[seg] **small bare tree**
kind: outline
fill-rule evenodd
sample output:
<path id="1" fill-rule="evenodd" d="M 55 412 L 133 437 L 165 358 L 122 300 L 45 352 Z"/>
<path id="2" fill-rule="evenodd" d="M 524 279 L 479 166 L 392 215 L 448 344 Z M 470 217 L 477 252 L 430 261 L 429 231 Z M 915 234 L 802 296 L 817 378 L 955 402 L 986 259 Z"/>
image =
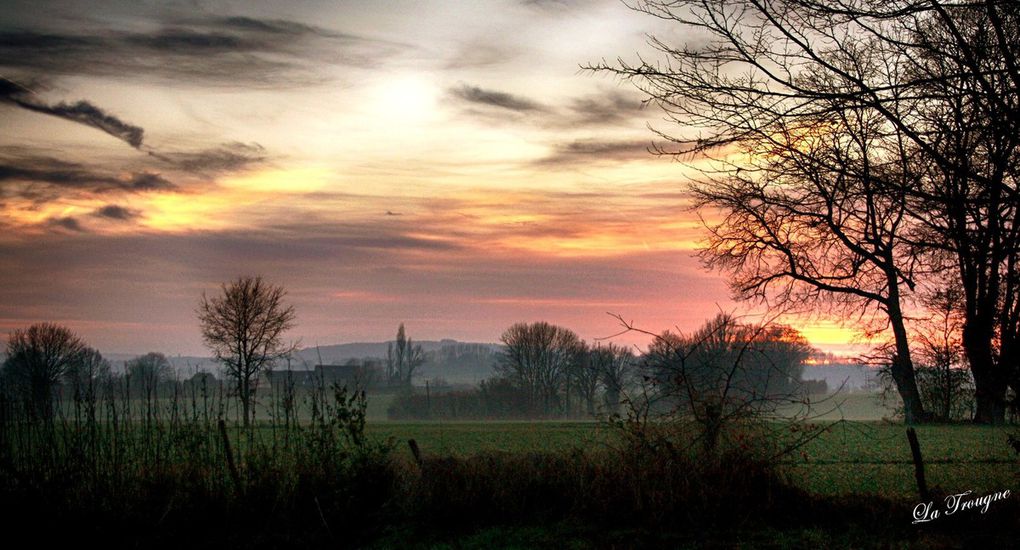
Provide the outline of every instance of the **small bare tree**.
<path id="1" fill-rule="evenodd" d="M 252 402 L 259 375 L 262 370 L 293 351 L 295 346 L 284 342 L 283 333 L 294 326 L 295 312 L 293 307 L 284 303 L 285 291 L 282 286 L 267 284 L 260 276 L 239 278 L 229 284 L 222 284 L 222 295 L 210 298 L 203 294 L 198 311 L 204 344 L 213 352 L 215 359 L 224 366 L 227 376 L 233 381 L 242 405 L 245 427 L 249 426 L 254 412 Z"/>
<path id="2" fill-rule="evenodd" d="M 39 420 L 51 420 L 53 415 L 53 389 L 57 384 L 81 359 L 86 350 L 86 345 L 79 337 L 66 327 L 50 323 L 37 323 L 26 329 L 18 329 L 10 334 L 6 347 L 6 360 L 4 364 L 4 374 L 10 381 L 12 386 L 25 400 L 30 417 Z"/>
<path id="3" fill-rule="evenodd" d="M 931 411 L 936 421 L 947 422 L 952 420 L 969 419 L 973 402 L 973 380 L 968 368 L 962 341 L 963 314 L 960 310 L 964 301 L 962 289 L 950 282 L 925 294 L 922 301 L 932 316 L 920 325 L 916 335 L 920 345 L 919 354 L 921 360 L 917 372 L 918 385 L 927 410 Z"/>
<path id="4" fill-rule="evenodd" d="M 590 347 L 582 340 L 579 359 L 567 371 L 567 414 L 574 414 L 570 402 L 570 392 L 575 391 L 580 399 L 586 415 L 593 417 L 596 413 L 596 398 L 601 387 L 600 368 L 600 362 L 602 358 L 597 347 Z"/>
<path id="5" fill-rule="evenodd" d="M 414 371 L 425 362 L 425 355 L 421 345 L 415 345 L 411 339 L 406 336 L 405 325 L 401 323 L 398 329 L 395 342 L 389 343 L 387 351 L 387 373 L 390 383 L 400 386 L 410 387 Z"/>
<path id="6" fill-rule="evenodd" d="M 151 352 L 135 358 L 126 363 L 126 373 L 131 391 L 137 396 L 144 397 L 150 401 L 154 399 L 160 386 L 171 376 L 171 366 L 169 361 L 163 353 Z"/>

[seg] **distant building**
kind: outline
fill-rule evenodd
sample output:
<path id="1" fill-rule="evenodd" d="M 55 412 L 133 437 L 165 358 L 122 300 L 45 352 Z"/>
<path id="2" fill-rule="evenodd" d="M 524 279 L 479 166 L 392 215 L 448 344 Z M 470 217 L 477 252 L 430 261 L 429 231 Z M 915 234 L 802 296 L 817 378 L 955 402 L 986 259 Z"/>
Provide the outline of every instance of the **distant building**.
<path id="1" fill-rule="evenodd" d="M 315 372 L 307 370 L 273 369 L 264 371 L 260 382 L 260 386 L 264 384 L 268 387 L 276 389 L 283 388 L 290 384 L 294 387 L 313 387 Z"/>

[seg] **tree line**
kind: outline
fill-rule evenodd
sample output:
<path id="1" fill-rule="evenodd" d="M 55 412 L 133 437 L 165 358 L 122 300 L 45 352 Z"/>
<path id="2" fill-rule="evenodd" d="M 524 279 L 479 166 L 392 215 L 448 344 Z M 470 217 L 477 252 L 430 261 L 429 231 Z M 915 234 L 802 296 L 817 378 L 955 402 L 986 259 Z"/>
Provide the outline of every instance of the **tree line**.
<path id="1" fill-rule="evenodd" d="M 719 424 L 732 418 L 777 413 L 781 404 L 803 400 L 808 396 L 801 378 L 803 363 L 812 350 L 803 336 L 786 326 L 747 324 L 732 316 L 722 314 L 688 336 L 670 331 L 655 335 L 644 354 L 614 343 L 586 343 L 573 330 L 546 322 L 517 323 L 507 328 L 501 336 L 502 349 L 493 376 L 472 390 L 432 394 L 411 393 L 400 396 L 390 409 L 391 418 L 545 418 L 617 416 L 644 409 L 664 414 L 693 415 Z"/>

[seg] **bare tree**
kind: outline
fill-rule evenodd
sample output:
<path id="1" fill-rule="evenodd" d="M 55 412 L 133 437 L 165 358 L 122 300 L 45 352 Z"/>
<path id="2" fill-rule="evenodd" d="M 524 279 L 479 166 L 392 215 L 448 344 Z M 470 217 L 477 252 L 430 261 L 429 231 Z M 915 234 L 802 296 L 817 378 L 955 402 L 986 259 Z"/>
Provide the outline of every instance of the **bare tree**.
<path id="1" fill-rule="evenodd" d="M 505 330 L 501 337 L 504 347 L 503 354 L 496 370 L 524 390 L 532 408 L 540 408 L 545 415 L 560 409 L 567 382 L 567 373 L 580 361 L 583 350 L 583 344 L 576 334 L 568 329 L 544 322 L 517 323 Z"/>
<path id="2" fill-rule="evenodd" d="M 85 348 L 64 375 L 65 382 L 70 386 L 72 399 L 74 404 L 73 412 L 77 422 L 85 422 L 89 430 L 95 430 L 98 409 L 101 389 L 112 393 L 113 374 L 110 364 L 95 348 Z"/>
<path id="3" fill-rule="evenodd" d="M 1020 3 L 989 0 L 960 4 L 932 2 L 927 7 L 925 24 L 910 35 L 914 55 L 910 74 L 917 82 L 915 94 L 919 99 L 927 163 L 923 164 L 924 187 L 914 196 L 916 216 L 924 223 L 917 239 L 937 264 L 954 274 L 961 291 L 962 345 L 974 379 L 976 406 L 974 420 L 980 423 L 1004 423 L 1008 385 L 1020 386 L 1020 229 L 1017 218 L 1020 213 L 1020 58 Z"/>
<path id="4" fill-rule="evenodd" d="M 571 403 L 571 395 L 574 391 L 580 399 L 586 415 L 593 416 L 597 413 L 596 403 L 599 391 L 601 387 L 600 366 L 599 362 L 601 358 L 594 347 L 589 347 L 585 342 L 581 340 L 578 360 L 571 365 L 566 372 L 567 379 L 565 384 L 566 404 L 567 415 L 575 412 Z"/>
<path id="5" fill-rule="evenodd" d="M 1020 344 L 1020 276 L 1017 272 L 1020 237 L 1015 221 L 1020 199 L 1016 184 L 1017 146 L 1020 141 L 1020 7 L 1014 2 L 991 0 L 963 3 L 861 0 L 811 0 L 702 2 L 695 0 L 637 2 L 635 8 L 698 32 L 699 45 L 674 46 L 653 38 L 651 44 L 666 56 L 666 63 L 602 64 L 591 69 L 614 72 L 646 92 L 684 132 L 658 135 L 681 145 L 670 153 L 683 153 L 703 170 L 708 183 L 698 188 L 702 206 L 720 207 L 725 219 L 714 231 L 708 254 L 709 263 L 729 270 L 740 295 L 777 300 L 784 306 L 835 302 L 859 313 L 877 309 L 890 327 L 896 345 L 891 370 L 905 405 L 907 422 L 925 419 L 915 382 L 902 304 L 926 271 L 957 269 L 967 304 L 964 342 L 978 389 L 978 422 L 1001 420 L 1007 379 L 1016 375 Z"/>
<path id="6" fill-rule="evenodd" d="M 151 352 L 135 358 L 126 363 L 126 374 L 130 388 L 135 395 L 143 397 L 149 402 L 156 397 L 158 389 L 171 375 L 171 366 L 169 361 L 163 353 Z"/>
<path id="7" fill-rule="evenodd" d="M 239 278 L 229 284 L 222 284 L 222 294 L 211 298 L 203 294 L 198 311 L 204 343 L 213 353 L 216 360 L 223 364 L 227 375 L 233 382 L 242 404 L 245 427 L 249 426 L 254 412 L 252 402 L 259 375 L 262 370 L 292 352 L 295 346 L 284 342 L 283 333 L 294 326 L 295 313 L 293 307 L 284 303 L 285 291 L 282 287 L 265 283 L 260 276 Z"/>
<path id="8" fill-rule="evenodd" d="M 10 334 L 6 346 L 6 359 L 4 365 L 4 374 L 11 382 L 13 387 L 25 398 L 29 413 L 32 418 L 40 420 L 51 420 L 53 415 L 53 391 L 58 382 L 79 363 L 87 348 L 84 342 L 68 328 L 50 323 L 40 323 L 32 325 L 26 329 L 17 329 Z"/>
<path id="9" fill-rule="evenodd" d="M 112 377 L 112 370 L 109 362 L 96 349 L 86 347 L 65 373 L 64 379 L 71 387 L 75 401 L 94 401 L 100 386 Z"/>
<path id="10" fill-rule="evenodd" d="M 589 361 L 596 373 L 600 384 L 603 389 L 603 399 L 607 414 L 618 414 L 622 397 L 634 375 L 635 365 L 635 359 L 633 354 L 628 348 L 611 343 L 604 345 L 599 343 L 589 349 Z"/>
<path id="11" fill-rule="evenodd" d="M 919 388 L 924 399 L 935 420 L 945 422 L 970 417 L 973 403 L 973 388 L 972 379 L 966 365 L 966 359 L 962 344 L 963 317 L 962 313 L 963 293 L 959 286 L 951 283 L 933 289 L 924 295 L 923 302 L 931 315 L 917 329 L 920 363 L 917 371 Z"/>
<path id="12" fill-rule="evenodd" d="M 387 346 L 387 374 L 391 384 L 407 387 L 411 386 L 414 371 L 425 362 L 425 355 L 421 345 L 416 345 L 406 335 L 404 324 L 402 322 L 398 328 L 396 339 Z"/>
<path id="13" fill-rule="evenodd" d="M 768 421 L 784 415 L 783 407 L 806 402 L 798 387 L 803 361 L 809 356 L 811 348 L 800 334 L 788 327 L 768 324 L 757 325 L 740 323 L 733 315 L 719 315 L 688 336 L 667 332 L 656 337 L 645 357 L 645 367 L 656 391 L 655 399 L 669 408 L 666 417 L 691 419 L 698 427 L 698 437 L 704 451 L 714 454 L 727 428 L 750 422 Z"/>

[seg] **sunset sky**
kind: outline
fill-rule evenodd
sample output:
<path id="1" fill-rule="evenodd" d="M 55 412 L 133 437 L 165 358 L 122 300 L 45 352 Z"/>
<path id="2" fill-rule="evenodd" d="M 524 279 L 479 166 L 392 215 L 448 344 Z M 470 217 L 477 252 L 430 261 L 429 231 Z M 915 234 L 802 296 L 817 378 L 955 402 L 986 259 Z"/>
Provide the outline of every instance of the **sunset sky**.
<path id="1" fill-rule="evenodd" d="M 589 341 L 621 330 L 611 311 L 654 333 L 675 326 L 689 331 L 721 310 L 734 309 L 722 275 L 705 271 L 693 254 L 703 229 L 684 201 L 683 184 L 696 174 L 684 165 L 648 153 L 656 129 L 673 131 L 654 106 L 642 107 L 639 92 L 609 77 L 579 70 L 585 63 L 658 55 L 645 44 L 649 33 L 680 45 L 690 37 L 617 1 L 354 2 L 318 2 L 4 2 L 0 28 L 0 332 L 45 320 L 67 324 L 102 351 L 204 354 L 194 311 L 202 294 L 239 275 L 258 274 L 286 288 L 299 316 L 292 335 L 306 345 L 391 339 L 401 321 L 413 338 L 494 342 L 512 322 L 544 320 L 567 326 Z M 812 322 L 801 326 L 816 345 L 837 352 L 852 334 L 831 324 Z M 647 340 L 633 333 L 616 341 L 639 344 Z"/>

